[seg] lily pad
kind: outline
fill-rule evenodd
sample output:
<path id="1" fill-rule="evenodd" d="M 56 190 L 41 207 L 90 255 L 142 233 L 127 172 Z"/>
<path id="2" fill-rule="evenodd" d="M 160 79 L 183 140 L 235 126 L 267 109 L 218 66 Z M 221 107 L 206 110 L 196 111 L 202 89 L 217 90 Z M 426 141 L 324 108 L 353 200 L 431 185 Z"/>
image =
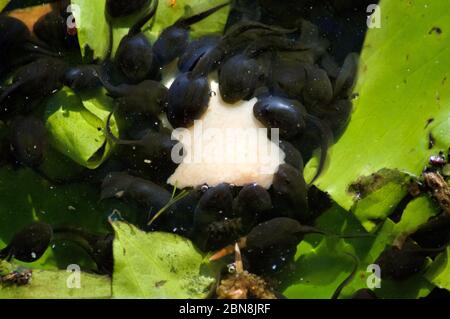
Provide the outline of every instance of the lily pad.
<path id="1" fill-rule="evenodd" d="M 447 247 L 446 251 L 439 255 L 431 265 L 425 276 L 429 281 L 437 286 L 437 287 L 449 290 L 450 292 L 450 247 Z"/>
<path id="2" fill-rule="evenodd" d="M 431 218 L 436 215 L 439 211 L 435 204 L 429 197 L 425 196 L 420 197 L 415 199 L 408 204 L 402 214 L 401 219 L 394 227 L 393 231 L 396 235 L 396 240 L 395 238 L 394 244 L 401 246 L 405 238 L 417 231 L 420 226 L 424 224 Z"/>
<path id="3" fill-rule="evenodd" d="M 398 235 L 397 228 L 405 230 L 406 226 L 399 226 L 387 219 L 375 236 L 361 237 L 346 239 L 338 239 L 334 236 L 326 237 L 315 235 L 308 235 L 298 246 L 294 264 L 295 268 L 293 275 L 289 275 L 291 283 L 283 293 L 289 298 L 312 298 L 327 299 L 331 298 L 336 289 L 350 273 L 354 266 L 354 262 L 348 254 L 356 256 L 359 260 L 358 269 L 354 277 L 341 293 L 340 298 L 348 298 L 359 289 L 368 288 L 368 282 L 372 283 L 372 272 L 367 269 L 374 262 L 387 246 L 392 244 Z M 375 292 L 379 298 L 416 298 L 426 296 L 434 287 L 419 273 L 402 282 L 394 282 L 387 280 L 381 281 L 381 288 L 375 289 Z M 316 227 L 334 234 L 359 235 L 364 234 L 365 230 L 354 217 L 341 208 L 335 206 L 318 219 Z"/>
<path id="4" fill-rule="evenodd" d="M 113 298 L 150 298 L 163 299 L 167 298 L 180 299 L 192 299 L 205 298 L 208 294 L 215 279 L 213 272 L 204 262 L 204 258 L 189 240 L 174 234 L 158 232 L 145 233 L 132 225 L 122 222 L 111 222 L 116 234 L 113 246 L 114 255 Z"/>
<path id="5" fill-rule="evenodd" d="M 106 0 L 71 0 L 72 8 L 72 14 L 75 19 L 78 39 L 83 57 L 84 59 L 88 61 L 106 58 L 110 45 L 110 28 L 106 20 L 105 11 Z"/>
<path id="6" fill-rule="evenodd" d="M 419 175 L 431 155 L 447 149 L 450 144 L 450 110 L 448 106 L 450 102 L 450 48 L 448 44 L 450 40 L 450 23 L 447 0 L 428 1 L 424 0 L 400 0 L 398 1 L 381 1 L 381 28 L 369 30 L 362 53 L 357 84 L 354 90 L 357 97 L 354 101 L 354 111 L 348 127 L 338 142 L 330 150 L 329 162 L 323 174 L 315 183 L 318 188 L 329 193 L 334 200 L 346 210 L 350 210 L 355 202 L 355 198 L 348 190 L 350 185 L 363 176 L 368 176 L 382 169 L 398 170 L 411 175 Z M 314 174 L 318 159 L 313 159 L 308 165 L 305 174 L 310 177 Z M 430 149 L 429 141 L 430 133 L 436 142 Z"/>
<path id="7" fill-rule="evenodd" d="M 33 270 L 30 283 L 23 286 L 0 284 L 0 299 L 79 299 L 110 298 L 111 294 L 111 281 L 109 277 L 90 274 L 82 272 L 79 273 L 79 288 L 66 284 L 71 280 L 70 276 L 74 274 L 70 272 L 63 271 Z"/>
<path id="8" fill-rule="evenodd" d="M 0 0 L 0 12 L 9 4 L 10 0 Z"/>
<path id="9" fill-rule="evenodd" d="M 0 249 L 4 247 L 12 238 L 15 232 L 36 221 L 43 221 L 55 227 L 65 225 L 76 227 L 81 227 L 87 231 L 99 233 L 106 233 L 110 231 L 107 221 L 110 214 L 117 210 L 121 212 L 123 217 L 133 221 L 136 219 L 137 211 L 134 207 L 116 200 L 99 201 L 99 191 L 95 186 L 79 183 L 70 183 L 63 185 L 52 185 L 30 169 L 22 169 L 16 170 L 10 167 L 7 166 L 0 168 Z M 83 267 L 91 267 L 92 263 L 89 257 L 80 249 L 76 246 L 61 242 L 55 242 L 37 262 L 25 265 L 28 267 L 49 269 L 66 268 L 69 264 L 76 263 Z"/>
<path id="10" fill-rule="evenodd" d="M 94 169 L 101 165 L 108 157 L 111 150 L 111 146 L 107 140 L 105 135 L 106 119 L 113 108 L 111 99 L 107 97 L 100 91 L 90 95 L 80 96 L 77 95 L 70 89 L 66 87 L 60 91 L 49 99 L 46 106 L 45 120 L 51 143 L 53 147 L 63 154 L 67 156 L 80 165 L 90 169 Z M 118 131 L 113 120 L 110 127 L 116 135 Z"/>
<path id="11" fill-rule="evenodd" d="M 217 5 L 226 2 L 222 0 L 195 0 L 191 1 L 183 0 L 177 0 L 175 1 L 159 1 L 159 5 L 154 19 L 152 20 L 143 28 L 144 32 L 151 41 L 155 41 L 161 32 L 180 18 L 184 16 L 189 16 L 206 10 Z M 221 34 L 224 30 L 230 9 L 228 5 L 207 18 L 193 25 L 190 30 L 190 37 L 196 38 L 206 34 L 217 33 Z M 120 40 L 126 35 L 133 24 L 146 14 L 142 12 L 136 15 L 112 20 L 113 30 L 113 48 L 112 52 L 115 53 L 120 43 Z"/>

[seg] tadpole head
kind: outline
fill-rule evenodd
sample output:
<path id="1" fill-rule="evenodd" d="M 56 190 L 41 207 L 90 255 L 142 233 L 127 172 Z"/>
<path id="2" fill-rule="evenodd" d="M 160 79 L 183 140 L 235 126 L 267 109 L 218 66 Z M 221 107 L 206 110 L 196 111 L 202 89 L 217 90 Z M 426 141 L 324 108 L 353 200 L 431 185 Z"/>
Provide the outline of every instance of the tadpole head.
<path id="1" fill-rule="evenodd" d="M 326 104 L 330 103 L 333 97 L 333 87 L 326 71 L 321 69 L 317 67 L 311 66 L 306 68 L 306 82 L 305 86 L 303 90 L 303 97 L 305 104 L 309 105 L 322 104 Z"/>
<path id="2" fill-rule="evenodd" d="M 184 53 L 180 57 L 178 61 L 178 69 L 182 72 L 188 72 L 192 70 L 202 56 L 206 55 L 213 50 L 217 46 L 220 41 L 220 37 L 216 36 L 206 36 L 195 40 L 189 43 Z"/>
<path id="3" fill-rule="evenodd" d="M 146 79 L 151 73 L 153 71 L 154 57 L 152 46 L 150 42 L 142 32 L 134 35 L 128 35 L 123 38 L 120 43 L 116 54 L 115 61 L 119 69 L 131 83 L 138 83 Z"/>
<path id="4" fill-rule="evenodd" d="M 200 118 L 207 109 L 209 104 L 211 90 L 207 77 L 192 77 L 190 73 L 181 73 L 175 80 L 171 86 L 168 93 L 167 116 L 169 121 L 174 128 L 191 126 L 196 119 Z"/>
<path id="5" fill-rule="evenodd" d="M 96 241 L 92 243 L 92 252 L 91 256 L 97 265 L 98 270 L 102 273 L 109 274 L 107 275 L 112 275 L 113 271 L 114 263 L 113 252 L 113 248 L 114 234 L 109 234 L 99 237 Z"/>
<path id="6" fill-rule="evenodd" d="M 53 230 L 51 226 L 43 222 L 36 222 L 24 228 L 15 234 L 13 238 L 7 247 L 0 253 L 3 255 L 5 250 L 7 251 L 7 255 L 23 262 L 33 262 L 39 259 L 46 251 L 53 237 Z"/>
<path id="7" fill-rule="evenodd" d="M 61 60 L 53 58 L 41 58 L 33 62 L 20 67 L 15 73 L 12 79 L 12 83 L 6 87 L 4 91 L 0 94 L 0 114 L 25 113 L 31 111 L 44 98 L 54 93 L 62 87 L 63 83 L 63 75 L 67 66 L 65 62 Z"/>
<path id="8" fill-rule="evenodd" d="M 263 215 L 273 208 L 270 194 L 266 189 L 257 184 L 249 184 L 242 188 L 237 196 L 234 200 L 233 204 L 233 208 L 235 215 L 241 217 L 244 221 L 246 225 L 253 221 L 258 219 L 259 215 Z"/>
<path id="9" fill-rule="evenodd" d="M 278 217 L 262 223 L 254 227 L 247 236 L 246 243 L 248 249 L 263 250 L 281 248 L 289 248 L 294 247 L 303 239 L 302 225 L 296 220 L 285 217 Z"/>
<path id="10" fill-rule="evenodd" d="M 343 132 L 348 124 L 350 120 L 353 107 L 352 102 L 346 98 L 342 100 L 338 100 L 330 104 L 327 109 L 323 112 L 319 110 L 318 112 L 323 119 L 324 123 L 328 125 L 332 132 L 334 137 L 339 137 Z"/>
<path id="11" fill-rule="evenodd" d="M 5 58 L 9 56 L 8 52 L 9 53 L 16 53 L 17 48 L 24 44 L 28 40 L 30 33 L 26 25 L 21 21 L 15 18 L 1 14 L 0 17 L 0 46 L 2 49 L 0 53 L 0 57 Z"/>
<path id="12" fill-rule="evenodd" d="M 290 209 L 289 216 L 302 221 L 308 221 L 311 217 L 311 213 L 308 206 L 308 187 L 304 179 L 302 172 L 288 164 L 281 164 L 274 176 L 273 184 L 272 186 L 276 196 L 278 196 L 289 205 Z"/>
<path id="13" fill-rule="evenodd" d="M 219 87 L 223 100 L 228 103 L 234 103 L 252 96 L 256 88 L 260 87 L 264 83 L 266 76 L 266 71 L 261 63 L 254 59 L 247 57 L 243 54 L 238 54 L 227 60 L 221 68 L 219 74 Z"/>
<path id="14" fill-rule="evenodd" d="M 118 98 L 117 102 L 122 111 L 135 112 L 153 116 L 158 116 L 164 109 L 167 103 L 168 89 L 159 82 L 151 80 L 147 80 L 135 85 L 126 86 L 122 97 Z"/>
<path id="15" fill-rule="evenodd" d="M 33 29 L 34 34 L 41 40 L 51 47 L 57 49 L 67 49 L 74 48 L 77 43 L 76 36 L 70 35 L 68 32 L 67 22 L 65 18 L 58 12 L 50 12 L 43 16 L 34 24 Z"/>
<path id="16" fill-rule="evenodd" d="M 274 91 L 277 94 L 286 96 L 292 99 L 298 99 L 302 98 L 302 94 L 306 83 L 306 74 L 305 67 L 304 63 L 298 62 L 293 60 L 285 59 L 278 59 L 274 64 L 269 80 Z"/>
<path id="17" fill-rule="evenodd" d="M 148 131 L 139 142 L 138 146 L 135 149 L 142 148 L 142 157 L 145 159 L 149 159 L 152 161 L 158 161 L 167 162 L 167 165 L 171 159 L 171 154 L 173 147 L 178 144 L 178 141 L 172 139 L 170 134 L 159 132 Z M 136 156 L 139 158 L 141 156 Z"/>
<path id="18" fill-rule="evenodd" d="M 46 129 L 42 121 L 34 117 L 19 117 L 12 123 L 10 142 L 12 152 L 17 160 L 24 165 L 32 167 L 37 167 L 43 162 L 48 146 L 48 138 Z"/>
<path id="19" fill-rule="evenodd" d="M 303 129 L 306 125 L 304 115 L 305 111 L 303 106 L 297 101 L 275 96 L 269 96 L 258 100 L 258 101 L 254 106 L 253 111 L 255 118 L 268 128 L 278 128 L 280 131 L 280 136 L 283 138 L 290 138 L 294 137 L 304 130 Z"/>
<path id="20" fill-rule="evenodd" d="M 26 95 L 30 97 L 40 96 L 43 97 L 51 94 L 62 87 L 64 74 L 67 68 L 67 64 L 61 59 L 44 57 L 46 58 L 41 58 L 18 69 L 13 78 L 13 85 L 16 83 L 22 83 L 21 90 L 22 95 Z"/>
<path id="21" fill-rule="evenodd" d="M 102 200 L 115 197 L 122 197 L 127 189 L 128 189 L 135 179 L 131 176 L 125 173 L 119 172 L 112 172 L 107 174 L 102 183 L 101 188 L 102 189 L 100 198 Z"/>
<path id="22" fill-rule="evenodd" d="M 74 90 L 81 90 L 95 88 L 100 86 L 101 84 L 98 73 L 95 67 L 91 65 L 81 65 L 68 68 L 64 76 L 64 80 L 65 84 Z"/>
<path id="23" fill-rule="evenodd" d="M 231 192 L 230 185 L 225 183 L 223 183 L 214 187 L 210 187 L 203 195 L 200 199 L 196 208 L 194 216 L 194 226 L 197 231 L 202 231 L 210 224 L 231 216 L 232 212 L 233 197 Z"/>
<path id="24" fill-rule="evenodd" d="M 185 28 L 175 26 L 171 26 L 163 31 L 155 43 L 154 42 L 153 51 L 158 65 L 162 67 L 167 65 L 183 54 L 188 46 L 189 40 L 189 31 Z"/>

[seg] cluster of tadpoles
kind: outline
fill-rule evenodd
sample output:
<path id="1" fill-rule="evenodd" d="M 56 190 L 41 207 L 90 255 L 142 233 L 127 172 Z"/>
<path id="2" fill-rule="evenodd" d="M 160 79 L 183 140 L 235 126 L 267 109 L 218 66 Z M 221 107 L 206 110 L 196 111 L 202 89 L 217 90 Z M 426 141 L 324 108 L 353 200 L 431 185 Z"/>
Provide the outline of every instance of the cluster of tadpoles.
<path id="1" fill-rule="evenodd" d="M 341 69 L 326 59 L 327 41 L 319 36 L 318 31 L 313 25 L 305 21 L 296 29 L 285 29 L 253 21 L 242 21 L 232 26 L 222 36 L 210 35 L 189 41 L 189 27 L 228 5 L 225 3 L 190 17 L 183 17 L 162 32 L 153 45 L 142 31 L 147 22 L 155 16 L 159 2 L 155 1 L 108 1 L 107 11 L 111 19 L 128 13 L 128 9 L 149 7 L 148 12 L 133 26 L 119 44 L 115 57 L 99 64 L 73 65 L 63 57 L 76 47 L 73 37 L 64 32 L 64 20 L 59 13 L 49 13 L 38 21 L 34 27 L 36 40 L 21 21 L 5 15 L 0 16 L 0 43 L 3 49 L 0 70 L 2 76 L 14 74 L 0 92 L 0 117 L 10 130 L 3 155 L 11 156 L 16 163 L 39 170 L 49 148 L 45 126 L 34 114 L 43 100 L 66 85 L 77 92 L 103 86 L 116 103 L 116 110 L 128 120 L 149 123 L 159 122 L 158 118 L 164 112 L 173 127 L 188 126 L 202 115 L 208 107 L 210 95 L 209 75 L 217 70 L 221 96 L 226 102 L 231 103 L 256 96 L 258 100 L 254 109 L 255 117 L 266 126 L 280 128 L 283 140 L 280 144 L 287 156 L 286 162 L 276 173 L 272 190 L 268 191 L 256 185 L 249 185 L 241 189 L 224 184 L 214 187 L 194 189 L 188 195 L 170 207 L 152 227 L 175 229 L 194 238 L 205 250 L 217 248 L 243 234 L 257 224 L 281 215 L 303 221 L 311 220 L 311 213 L 308 209 L 307 186 L 302 176 L 303 158 L 295 145 L 302 144 L 301 138 L 311 128 L 322 142 L 321 167 L 325 158 L 326 148 L 335 126 L 325 124 L 329 120 L 337 121 L 341 127 L 350 110 L 349 102 L 333 103 L 346 98 L 354 78 L 355 59 L 351 55 Z M 172 197 L 167 189 L 157 183 L 166 179 L 162 170 L 170 161 L 170 155 L 175 142 L 171 140 L 170 131 L 158 124 L 134 134 L 137 140 L 122 140 L 109 133 L 109 120 L 106 131 L 110 141 L 121 146 L 118 151 L 120 166 L 111 168 L 103 182 L 102 199 L 114 196 L 128 198 L 155 212 L 165 207 Z M 177 59 L 179 72 L 169 89 L 160 83 L 161 69 Z M 120 76 L 121 82 L 113 85 L 110 76 L 110 68 Z M 145 171 L 150 171 L 154 168 L 155 183 L 146 179 Z M 330 65 L 328 74 L 319 64 Z M 180 216 L 187 211 L 192 213 L 190 218 Z M 336 120 L 335 113 L 345 113 Z M 234 77 L 235 71 L 245 76 Z M 143 159 L 151 161 L 150 166 Z"/>
<path id="2" fill-rule="evenodd" d="M 189 17 L 183 17 L 164 30 L 153 44 L 143 31 L 157 11 L 158 0 L 135 0 L 121 1 L 107 0 L 107 12 L 110 20 L 148 9 L 120 42 L 115 56 L 94 64 L 74 64 L 64 57 L 79 49 L 74 36 L 68 34 L 64 17 L 58 12 L 49 13 L 38 21 L 34 28 L 35 38 L 20 20 L 0 14 L 0 78 L 10 78 L 0 89 L 0 119 L 11 131 L 7 139 L 0 139 L 0 162 L 10 161 L 39 171 L 49 147 L 45 126 L 36 115 L 43 100 L 67 85 L 77 93 L 103 87 L 116 104 L 114 111 L 126 121 L 129 128 L 121 131 L 122 138 L 116 137 L 110 131 L 111 114 L 104 129 L 109 142 L 118 145 L 112 158 L 93 173 L 85 174 L 86 182 L 96 173 L 102 177 L 101 200 L 116 197 L 135 202 L 149 213 L 142 228 L 149 230 L 164 230 L 179 233 L 192 239 L 204 251 L 218 250 L 212 260 L 223 258 L 234 251 L 236 242 L 249 262 L 251 271 L 262 273 L 273 268 L 274 263 L 286 264 L 292 258 L 296 247 L 306 234 L 317 233 L 327 236 L 336 236 L 306 225 L 314 221 L 309 195 L 311 189 L 303 177 L 303 164 L 317 147 L 321 148 L 320 163 L 315 179 L 323 168 L 329 143 L 345 129 L 351 112 L 351 90 L 356 76 L 357 56 L 351 52 L 340 67 L 328 52 L 329 44 L 314 24 L 300 19 L 296 28 L 287 29 L 255 21 L 243 20 L 232 25 L 221 35 L 212 34 L 193 40 L 189 38 L 189 27 L 230 4 L 224 3 Z M 187 190 L 175 196 L 165 183 L 176 167 L 171 160 L 171 150 L 177 143 L 171 139 L 171 129 L 163 126 L 160 117 L 165 115 L 173 128 L 188 127 L 207 110 L 211 96 L 210 77 L 216 73 L 222 99 L 229 104 L 257 97 L 253 110 L 255 118 L 268 128 L 279 128 L 281 140 L 280 146 L 286 155 L 286 161 L 275 174 L 272 187 L 267 190 L 255 184 L 239 187 L 223 184 L 212 187 L 205 186 Z M 39 259 L 53 240 L 72 240 L 85 249 L 97 264 L 97 272 L 111 274 L 113 270 L 112 235 L 93 235 L 81 229 L 68 227 L 53 228 L 45 223 L 36 223 L 20 231 L 0 253 L 0 258 L 31 262 Z M 410 267 L 391 260 L 395 254 L 410 254 L 422 258 L 432 252 L 411 248 L 385 251 L 379 262 L 395 270 L 383 272 L 396 280 L 398 267 L 414 271 L 420 268 L 422 259 Z M 161 70 L 176 62 L 179 71 L 169 89 L 161 83 Z"/>

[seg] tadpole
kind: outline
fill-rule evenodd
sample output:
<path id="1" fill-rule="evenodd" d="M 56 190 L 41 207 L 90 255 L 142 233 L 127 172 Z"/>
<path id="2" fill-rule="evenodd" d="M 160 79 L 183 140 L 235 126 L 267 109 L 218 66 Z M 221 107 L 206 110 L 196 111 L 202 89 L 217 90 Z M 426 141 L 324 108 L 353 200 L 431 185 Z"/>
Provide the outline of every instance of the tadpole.
<path id="1" fill-rule="evenodd" d="M 229 2 L 214 7 L 205 11 L 189 17 L 183 17 L 177 20 L 174 24 L 163 30 L 153 46 L 153 50 L 159 67 L 163 67 L 182 55 L 187 49 L 189 41 L 189 30 L 190 26 L 203 20 L 229 4 Z"/>
<path id="2" fill-rule="evenodd" d="M 39 259 L 46 251 L 53 237 L 53 229 L 49 224 L 42 222 L 36 222 L 25 227 L 16 233 L 8 245 L 8 246 L 0 251 L 0 258 L 3 259 L 9 260 L 13 258 L 23 262 L 33 262 Z"/>
<path id="3" fill-rule="evenodd" d="M 131 27 L 127 35 L 123 37 L 118 47 L 115 57 L 115 62 L 119 69 L 130 82 L 135 83 L 141 82 L 150 77 L 155 67 L 154 55 L 152 45 L 146 36 L 141 31 L 142 27 L 152 18 L 156 12 L 158 5 L 158 0 L 153 0 L 153 4 L 149 13 L 139 20 L 135 25 Z"/>

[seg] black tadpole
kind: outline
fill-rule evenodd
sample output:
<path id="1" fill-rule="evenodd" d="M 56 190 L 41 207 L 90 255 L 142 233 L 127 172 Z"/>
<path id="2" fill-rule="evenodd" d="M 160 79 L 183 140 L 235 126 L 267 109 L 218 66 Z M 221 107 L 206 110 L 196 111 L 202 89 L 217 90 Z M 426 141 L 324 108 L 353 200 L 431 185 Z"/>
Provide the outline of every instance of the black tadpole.
<path id="1" fill-rule="evenodd" d="M 9 260 L 13 258 L 23 262 L 33 262 L 39 259 L 44 254 L 53 238 L 53 232 L 52 228 L 49 224 L 42 222 L 36 222 L 25 227 L 16 233 L 10 242 L 9 245 L 0 251 L 0 259 L 4 259 Z"/>
<path id="2" fill-rule="evenodd" d="M 115 56 L 115 62 L 119 69 L 130 82 L 134 83 L 138 83 L 151 76 L 155 71 L 155 60 L 152 45 L 145 35 L 141 32 L 142 28 L 154 15 L 158 6 L 158 0 L 154 0 L 154 3 L 149 13 L 142 18 L 134 25 L 130 29 L 127 35 L 121 40 Z"/>
<path id="3" fill-rule="evenodd" d="M 135 23 L 129 30 L 128 35 L 135 35 L 141 32 L 143 27 L 149 20 L 153 18 L 157 10 L 159 4 L 159 0 L 153 0 L 153 4 L 149 12 Z"/>
<path id="4" fill-rule="evenodd" d="M 159 67 L 163 67 L 182 55 L 188 47 L 189 41 L 189 28 L 191 25 L 199 22 L 213 14 L 231 3 L 228 2 L 214 7 L 198 14 L 188 17 L 183 17 L 178 20 L 171 26 L 165 29 L 154 44 L 153 49 Z"/>
<path id="5" fill-rule="evenodd" d="M 322 172 L 325 166 L 327 158 L 327 154 L 330 144 L 333 139 L 333 135 L 331 131 L 327 125 L 314 116 L 307 114 L 305 116 L 307 123 L 311 123 L 319 132 L 320 136 L 320 158 L 318 167 L 314 176 L 309 184 L 311 185 L 315 182 Z"/>
<path id="6" fill-rule="evenodd" d="M 372 234 L 356 234 L 342 235 L 330 233 L 319 229 L 315 227 L 301 224 L 300 222 L 294 219 L 286 217 L 278 217 L 256 225 L 246 236 L 241 238 L 237 241 L 241 249 L 245 248 L 249 250 L 264 252 L 282 248 L 295 248 L 303 239 L 306 234 L 319 234 L 325 236 L 335 236 L 342 239 L 372 237 Z M 210 257 L 211 262 L 219 259 L 234 252 L 234 245 L 230 245 L 220 250 Z"/>
<path id="7" fill-rule="evenodd" d="M 71 227 L 59 227 L 54 229 L 55 240 L 67 240 L 76 244 L 86 251 L 95 263 L 96 263 L 98 272 L 109 275 L 111 275 L 113 271 L 113 246 L 114 234 L 94 234 L 79 228 Z"/>

